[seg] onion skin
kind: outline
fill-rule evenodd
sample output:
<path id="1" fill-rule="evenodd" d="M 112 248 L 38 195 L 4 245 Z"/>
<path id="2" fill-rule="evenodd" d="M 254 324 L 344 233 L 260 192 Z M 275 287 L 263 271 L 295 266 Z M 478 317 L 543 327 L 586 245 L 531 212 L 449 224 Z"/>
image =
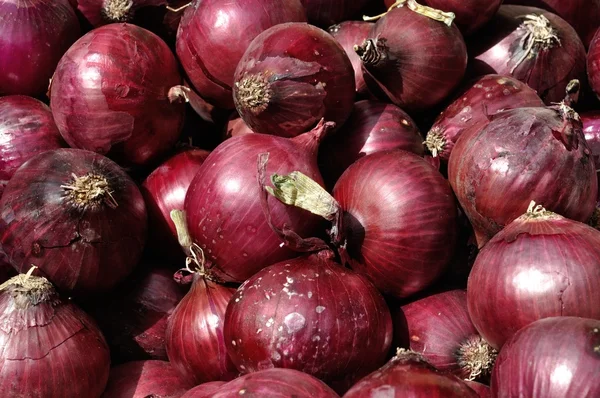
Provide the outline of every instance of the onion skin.
<path id="1" fill-rule="evenodd" d="M 369 0 L 301 0 L 307 12 L 308 21 L 312 24 L 325 27 L 344 21 L 351 19 L 357 16 L 362 9 L 369 3 Z"/>
<path id="2" fill-rule="evenodd" d="M 248 127 L 241 117 L 235 111 L 228 120 L 224 130 L 224 139 L 226 139 L 242 135 L 255 133 L 254 131 Z"/>
<path id="3" fill-rule="evenodd" d="M 467 1 L 461 0 L 425 0 L 424 3 L 431 7 L 444 11 L 454 12 L 456 16 L 455 22 L 463 35 L 468 36 L 483 26 L 495 15 L 503 1 L 504 0 L 471 0 Z"/>
<path id="4" fill-rule="evenodd" d="M 255 37 L 272 26 L 288 22 L 306 22 L 306 14 L 300 0 L 240 0 L 233 2 L 225 2 L 218 0 L 194 0 L 183 14 L 177 33 L 176 47 L 178 57 L 191 82 L 200 95 L 218 107 L 229 109 L 233 109 L 232 89 L 235 69 L 247 48 Z"/>
<path id="5" fill-rule="evenodd" d="M 131 273 L 141 256 L 146 237 L 147 219 L 146 210 L 142 196 L 134 182 L 118 165 L 102 155 L 78 149 L 57 149 L 39 154 L 20 167 L 9 182 L 0 201 L 0 241 L 3 253 L 14 268 L 22 272 L 35 264 L 41 273 L 46 276 L 62 291 L 81 296 L 87 296 L 109 290 Z M 105 180 L 117 207 L 111 207 L 107 191 L 85 204 L 74 202 L 76 191 L 63 187 L 74 184 L 73 175 L 79 178 L 92 175 Z"/>
<path id="6" fill-rule="evenodd" d="M 506 343 L 500 353 L 494 371 L 491 384 L 492 397 L 536 396 L 552 398 L 565 397 L 593 397 L 600 396 L 600 386 L 597 381 L 597 376 L 600 372 L 600 321 L 576 317 L 563 316 L 539 320 L 522 329 Z"/>
<path id="7" fill-rule="evenodd" d="M 183 103 L 170 103 L 167 95 L 170 88 L 182 83 L 176 60 L 168 46 L 156 35 L 140 27 L 125 23 L 102 26 L 91 31 L 78 40 L 65 54 L 57 66 L 50 89 L 51 107 L 57 125 L 65 141 L 72 147 L 90 150 L 105 155 L 126 166 L 142 166 L 154 161 L 170 149 L 176 142 L 182 127 L 185 108 Z"/>
<path id="8" fill-rule="evenodd" d="M 590 111 L 590 112 L 579 114 L 583 125 L 583 132 L 587 143 L 589 147 L 594 158 L 594 163 L 597 171 L 600 169 L 600 111 Z"/>
<path id="9" fill-rule="evenodd" d="M 133 18 L 137 9 L 149 6 L 158 6 L 165 5 L 169 2 L 166 0 L 72 0 L 76 2 L 76 8 L 87 20 L 93 27 L 101 26 L 106 24 L 131 21 Z"/>
<path id="10" fill-rule="evenodd" d="M 0 198 L 6 185 L 16 170 L 26 161 L 32 157 L 44 151 L 61 148 L 66 146 L 54 122 L 50 108 L 39 100 L 26 96 L 14 95 L 0 97 Z"/>
<path id="11" fill-rule="evenodd" d="M 590 85 L 598 97 L 600 99 L 600 27 L 593 38 L 591 42 L 590 47 L 587 58 L 587 71 Z"/>
<path id="12" fill-rule="evenodd" d="M 470 275 L 467 288 L 469 313 L 474 325 L 489 344 L 498 349 L 520 329 L 539 319 L 556 316 L 580 316 L 588 318 L 600 319 L 600 308 L 597 304 L 600 300 L 600 232 L 585 224 L 570 220 L 553 213 L 538 215 L 527 213 L 511 223 L 489 241 L 479 254 Z"/>
<path id="13" fill-rule="evenodd" d="M 222 385 L 227 383 L 223 381 L 214 381 L 212 382 L 203 383 L 186 392 L 181 398 L 211 398 L 212 396 L 211 394 L 217 391 Z"/>
<path id="14" fill-rule="evenodd" d="M 304 23 L 286 23 L 269 28 L 254 39 L 250 44 L 236 68 L 234 79 L 233 95 L 236 108 L 241 117 L 251 129 L 258 132 L 286 137 L 293 137 L 312 129 L 322 118 L 335 123 L 338 128 L 345 122 L 350 115 L 354 103 L 355 87 L 354 74 L 351 63 L 342 46 L 328 33 L 314 26 Z"/>
<path id="15" fill-rule="evenodd" d="M 492 398 L 490 387 L 484 384 L 478 382 L 470 381 L 466 380 L 465 383 L 478 394 L 480 398 Z"/>
<path id="16" fill-rule="evenodd" d="M 106 385 L 109 375 L 110 353 L 102 334 L 90 316 L 85 313 L 69 300 L 61 300 L 51 284 L 43 278 L 21 274 L 0 286 L 0 322 L 3 326 L 0 330 L 0 390 L 5 397 L 50 398 L 75 397 L 100 397 Z"/>
<path id="17" fill-rule="evenodd" d="M 62 55 L 80 35 L 80 26 L 74 11 L 67 0 L 46 1 L 42 0 L 1 0 L 0 5 L 0 13 L 3 17 L 0 26 L 0 65 L 0 95 L 8 95 L 15 94 L 35 96 L 41 96 L 46 93 L 51 76 Z"/>

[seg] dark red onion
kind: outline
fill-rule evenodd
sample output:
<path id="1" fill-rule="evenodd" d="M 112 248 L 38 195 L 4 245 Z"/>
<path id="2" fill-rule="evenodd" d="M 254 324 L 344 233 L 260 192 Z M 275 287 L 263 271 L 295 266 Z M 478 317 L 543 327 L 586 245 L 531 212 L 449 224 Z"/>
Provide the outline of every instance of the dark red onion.
<path id="1" fill-rule="evenodd" d="M 444 11 L 452 12 L 456 15 L 455 22 L 462 34 L 466 36 L 471 34 L 483 26 L 495 15 L 503 1 L 504 0 L 424 0 L 425 5 Z"/>
<path id="2" fill-rule="evenodd" d="M 65 54 L 58 65 L 51 84 L 51 106 L 55 121 L 62 135 L 70 146 L 94 151 L 109 156 L 125 166 L 141 166 L 153 161 L 170 149 L 177 141 L 183 123 L 184 105 L 177 103 L 169 104 L 168 93 L 171 87 L 182 84 L 176 60 L 168 46 L 156 35 L 140 27 L 125 23 L 118 23 L 96 28 L 79 39 Z"/>
<path id="3" fill-rule="evenodd" d="M 312 129 L 320 119 L 335 122 L 338 128 L 346 121 L 352 110 L 355 93 L 354 73 L 349 59 L 341 45 L 328 33 L 312 25 L 292 22 L 271 27 L 255 38 L 250 44 L 235 71 L 233 91 L 234 101 L 238 113 L 251 129 L 258 132 L 286 137 L 293 137 Z"/>
<path id="4" fill-rule="evenodd" d="M 157 360 L 147 360 L 124 363 L 111 369 L 107 386 L 101 398 L 147 398 L 151 397 L 164 398 L 179 398 L 192 386 L 188 383 L 184 382 L 178 375 L 169 362 Z"/>
<path id="5" fill-rule="evenodd" d="M 463 133 L 469 129 L 479 130 L 489 123 L 491 116 L 503 110 L 525 107 L 543 106 L 544 104 L 535 91 L 525 84 L 514 78 L 491 74 L 476 79 L 470 83 L 456 99 L 439 115 L 428 133 L 425 144 L 433 156 L 447 162 L 454 145 Z"/>
<path id="6" fill-rule="evenodd" d="M 212 398 L 211 394 L 217 391 L 222 385 L 227 383 L 223 381 L 212 381 L 214 382 L 209 382 L 201 384 L 186 392 L 181 398 Z"/>
<path id="7" fill-rule="evenodd" d="M 151 6 L 160 6 L 168 4 L 168 0 L 74 0 L 77 4 L 77 8 L 81 13 L 94 28 L 102 25 L 119 22 L 126 22 L 131 21 L 134 16 L 136 11 L 141 8 Z"/>
<path id="8" fill-rule="evenodd" d="M 306 22 L 306 14 L 300 0 L 241 0 L 233 1 L 207 0 L 194 0 L 184 13 L 177 32 L 177 55 L 191 82 L 201 96 L 217 106 L 230 109 L 234 107 L 232 92 L 235 69 L 247 48 L 255 37 L 272 26 L 288 22 Z"/>
<path id="9" fill-rule="evenodd" d="M 492 398 L 490 387 L 484 384 L 478 382 L 472 381 L 468 381 L 468 380 L 464 382 L 479 395 L 479 398 Z"/>
<path id="10" fill-rule="evenodd" d="M 600 99 L 600 27 L 592 39 L 587 57 L 587 71 L 590 84 L 596 94 Z"/>
<path id="11" fill-rule="evenodd" d="M 539 320 L 522 329 L 510 340 L 505 345 L 500 353 L 493 374 L 491 387 L 492 395 L 499 397 L 517 396 L 562 397 L 600 397 L 600 384 L 598 380 L 600 369 L 600 320 L 562 316 Z"/>
<path id="12" fill-rule="evenodd" d="M 579 114 L 583 125 L 583 132 L 587 143 L 591 151 L 592 155 L 594 159 L 596 170 L 600 170 L 600 111 L 592 111 L 590 112 Z"/>
<path id="13" fill-rule="evenodd" d="M 39 0 L 0 0 L 0 14 L 2 18 L 0 25 L 0 65 L 0 95 L 18 94 L 36 96 L 40 96 L 46 93 L 50 79 L 62 55 L 80 35 L 80 28 L 78 20 L 68 0 L 57 0 L 53 1 Z"/>
<path id="14" fill-rule="evenodd" d="M 56 149 L 66 146 L 54 122 L 50 108 L 39 100 L 26 96 L 15 95 L 11 96 L 0 97 L 0 198 L 6 185 L 14 173 L 25 161 L 38 154 L 47 150 Z"/>
<path id="15" fill-rule="evenodd" d="M 301 0 L 307 12 L 308 21 L 312 24 L 319 26 L 325 27 L 351 19 L 358 16 L 359 12 L 369 3 L 369 0 Z"/>
<path id="16" fill-rule="evenodd" d="M 22 272 L 34 265 L 62 291 L 84 296 L 108 290 L 129 275 L 140 258 L 146 237 L 147 217 L 143 198 L 133 180 L 115 163 L 102 155 L 79 149 L 56 149 L 39 154 L 20 167 L 9 182 L 0 201 L 0 241 L 3 253 L 14 268 Z"/>
<path id="17" fill-rule="evenodd" d="M 53 286 L 47 279 L 31 275 L 32 268 L 28 274 L 21 274 L 0 285 L 0 367 L 0 390 L 5 397 L 100 397 L 105 388 L 109 375 L 110 353 L 102 334 L 91 318 L 69 300 L 61 300 Z"/>
<path id="18" fill-rule="evenodd" d="M 254 131 L 248 127 L 241 117 L 236 113 L 238 112 L 233 112 L 233 113 L 228 120 L 224 129 L 224 137 L 225 139 L 242 135 L 254 133 Z"/>
<path id="19" fill-rule="evenodd" d="M 466 70 L 467 60 L 466 46 L 459 30 L 452 22 L 452 17 L 438 10 L 425 9 L 413 0 L 405 0 L 400 3 L 404 7 L 391 9 L 374 25 L 368 40 L 355 49 L 363 61 L 364 78 L 372 92 L 382 91 L 395 104 L 408 111 L 423 111 L 439 103 L 448 96 L 461 80 Z M 433 14 L 438 20 L 432 19 Z"/>
<path id="20" fill-rule="evenodd" d="M 333 251 L 325 250 L 314 254 L 274 264 L 260 271 L 240 286 L 227 307 L 224 332 L 228 352 L 232 361 L 243 374 L 274 367 L 300 370 L 327 382 L 345 379 L 351 382 L 369 373 L 384 363 L 392 342 L 392 323 L 388 308 L 382 296 L 368 280 L 335 262 Z"/>
<path id="21" fill-rule="evenodd" d="M 565 21 L 557 15 L 537 8 L 511 5 L 503 5 L 489 23 L 485 25 L 469 43 L 469 54 L 474 60 L 474 71 L 480 74 L 495 73 L 506 76 L 510 76 L 527 84 L 536 91 L 548 106 L 563 99 L 566 86 L 573 79 L 584 81 L 586 56 L 583 44 L 574 29 Z"/>

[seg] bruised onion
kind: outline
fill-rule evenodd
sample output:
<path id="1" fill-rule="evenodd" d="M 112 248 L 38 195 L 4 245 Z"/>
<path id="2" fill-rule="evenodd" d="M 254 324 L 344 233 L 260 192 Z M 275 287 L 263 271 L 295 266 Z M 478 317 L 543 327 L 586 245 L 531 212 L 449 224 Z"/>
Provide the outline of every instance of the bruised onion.
<path id="1" fill-rule="evenodd" d="M 596 94 L 600 99 L 600 27 L 596 33 L 591 42 L 589 51 L 587 57 L 587 71 L 589 79 L 590 85 Z"/>
<path id="2" fill-rule="evenodd" d="M 314 26 L 304 23 L 291 22 L 272 27 L 260 34 L 251 42 L 236 68 L 234 79 L 233 93 L 235 106 L 241 117 L 252 130 L 262 133 L 288 137 L 296 136 L 314 127 L 321 118 L 333 122 L 339 127 L 344 123 L 351 113 L 354 101 L 355 89 L 354 73 L 349 59 L 341 45 L 328 33 Z"/>
<path id="3" fill-rule="evenodd" d="M 127 22 L 132 20 L 137 10 L 144 7 L 153 6 L 161 6 L 167 4 L 168 0 L 74 0 L 77 4 L 77 8 L 81 13 L 94 28 L 102 25 L 119 22 Z"/>
<path id="4" fill-rule="evenodd" d="M 20 167 L 9 182 L 0 201 L 0 244 L 7 261 L 16 269 L 23 272 L 33 264 L 61 291 L 87 295 L 108 290 L 129 275 L 139 260 L 145 242 L 147 223 L 146 210 L 142 196 L 134 182 L 117 164 L 102 155 L 79 149 L 58 149 L 40 153 Z"/>

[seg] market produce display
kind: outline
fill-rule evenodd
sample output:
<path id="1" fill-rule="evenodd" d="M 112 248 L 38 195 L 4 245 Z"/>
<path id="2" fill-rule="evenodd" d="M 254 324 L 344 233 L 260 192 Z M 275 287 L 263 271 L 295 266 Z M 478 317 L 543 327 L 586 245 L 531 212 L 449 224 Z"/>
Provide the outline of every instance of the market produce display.
<path id="1" fill-rule="evenodd" d="M 0 0 L 0 397 L 47 398 L 335 398 L 600 398 L 600 0 Z"/>

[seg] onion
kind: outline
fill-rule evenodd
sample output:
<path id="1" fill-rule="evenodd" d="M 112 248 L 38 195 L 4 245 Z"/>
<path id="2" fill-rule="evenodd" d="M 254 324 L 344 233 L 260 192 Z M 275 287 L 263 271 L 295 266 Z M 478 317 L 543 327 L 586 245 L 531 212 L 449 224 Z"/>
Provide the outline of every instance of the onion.
<path id="1" fill-rule="evenodd" d="M 468 281 L 468 310 L 474 325 L 486 341 L 495 348 L 499 348 L 520 329 L 539 319 L 555 316 L 578 316 L 600 319 L 600 267 L 600 232 L 589 226 L 560 216 L 531 203 L 528 212 L 508 225 L 488 242 L 478 255 Z"/>
<path id="2" fill-rule="evenodd" d="M 597 378 L 600 373 L 600 320 L 562 316 L 539 320 L 520 330 L 501 350 L 493 374 L 491 387 L 493 396 L 503 397 L 510 396 L 569 397 L 600 397 L 600 385 Z"/>
<path id="3" fill-rule="evenodd" d="M 248 127 L 241 117 L 234 111 L 228 120 L 225 127 L 224 132 L 224 137 L 225 139 L 242 135 L 254 133 L 254 131 Z"/>
<path id="4" fill-rule="evenodd" d="M 583 125 L 583 132 L 587 143 L 591 151 L 593 157 L 596 170 L 600 170 L 600 111 L 592 111 L 590 112 L 579 114 Z"/>
<path id="5" fill-rule="evenodd" d="M 233 92 L 236 109 L 242 118 L 251 129 L 262 133 L 288 137 L 296 136 L 315 126 L 320 119 L 334 122 L 339 128 L 351 114 L 355 92 L 354 74 L 350 60 L 341 46 L 331 35 L 321 29 L 305 23 L 287 23 L 275 26 L 262 33 L 251 42 L 235 71 Z"/>
<path id="6" fill-rule="evenodd" d="M 369 0 L 301 0 L 306 10 L 309 22 L 312 24 L 325 27 L 344 21 L 351 19 L 357 16 L 362 9 L 369 3 Z"/>
<path id="7" fill-rule="evenodd" d="M 214 382 L 209 382 L 201 384 L 186 392 L 181 398 L 201 398 L 205 397 L 208 398 L 212 398 L 211 394 L 217 391 L 220 387 L 227 382 L 221 381 L 212 381 Z"/>
<path id="8" fill-rule="evenodd" d="M 51 85 L 51 106 L 55 121 L 62 135 L 70 146 L 94 151 L 106 155 L 127 166 L 141 166 L 153 161 L 170 149 L 176 143 L 183 123 L 184 105 L 179 103 L 169 104 L 168 89 L 181 83 L 177 62 L 167 45 L 155 34 L 134 25 L 123 23 L 103 26 L 93 30 L 82 37 L 67 51 L 57 66 Z"/>
<path id="9" fill-rule="evenodd" d="M 478 394 L 480 398 L 490 398 L 492 397 L 490 389 L 490 387 L 484 384 L 478 382 L 472 381 L 468 381 L 468 380 L 464 382 Z"/>
<path id="10" fill-rule="evenodd" d="M 512 77 L 525 83 L 537 92 L 547 105 L 562 100 L 567 84 L 573 79 L 584 80 L 586 56 L 584 47 L 576 32 L 566 21 L 554 14 L 534 7 L 503 5 L 495 16 L 478 34 L 469 44 L 469 56 L 475 59 L 475 69 L 485 73 L 494 73 Z"/>
<path id="11" fill-rule="evenodd" d="M 229 139 L 218 146 L 207 158 L 196 175 L 187 192 L 184 207 L 191 237 L 203 250 L 206 256 L 206 266 L 214 276 L 229 282 L 243 282 L 261 269 L 273 263 L 298 256 L 297 252 L 282 245 L 282 241 L 269 224 L 285 225 L 301 236 L 313 236 L 322 221 L 299 209 L 287 208 L 271 198 L 270 213 L 271 223 L 265 216 L 261 201 L 260 188 L 257 182 L 257 155 L 269 152 L 269 172 L 281 173 L 299 169 L 322 184 L 317 164 L 317 148 L 322 136 L 332 127 L 330 123 L 321 123 L 312 131 L 291 139 L 262 134 L 249 134 Z"/>
<path id="12" fill-rule="evenodd" d="M 111 369 L 108 384 L 102 398 L 146 398 L 150 397 L 165 398 L 179 398 L 189 389 L 190 384 L 186 383 L 180 379 L 177 373 L 168 362 L 157 360 L 147 360 L 130 362 L 117 366 Z"/>
<path id="13" fill-rule="evenodd" d="M 91 318 L 69 300 L 61 300 L 51 283 L 45 278 L 31 275 L 34 267 L 26 274 L 21 274 L 0 285 L 0 350 L 0 390 L 5 397 L 100 397 L 108 380 L 110 363 L 109 350 L 101 333 Z"/>
<path id="14" fill-rule="evenodd" d="M 459 83 L 465 73 L 467 62 L 466 46 L 459 30 L 452 22 L 452 16 L 437 10 L 422 6 L 413 0 L 402 0 L 397 3 L 399 8 L 394 8 L 389 11 L 374 25 L 369 39 L 355 49 L 363 61 L 363 70 L 366 82 L 374 94 L 378 90 L 383 92 L 393 103 L 408 111 L 422 111 L 439 103 L 448 96 Z"/>
<path id="15" fill-rule="evenodd" d="M 585 141 L 579 116 L 565 104 L 546 108 L 542 107 L 523 108 L 506 111 L 494 116 L 492 121 L 484 128 L 461 137 L 454 147 L 450 157 L 448 170 L 449 180 L 460 203 L 474 228 L 478 246 L 482 247 L 491 237 L 524 212 L 531 200 L 545 204 L 547 209 L 573 219 L 583 221 L 587 220 L 594 210 L 597 193 L 596 173 L 590 149 Z"/>
<path id="16" fill-rule="evenodd" d="M 491 74 L 476 79 L 470 83 L 466 89 L 439 115 L 428 133 L 425 144 L 434 157 L 439 156 L 441 160 L 448 161 L 451 152 L 456 142 L 464 132 L 470 129 L 479 130 L 489 123 L 491 116 L 503 110 L 525 107 L 535 107 L 544 105 L 537 93 L 525 84 L 513 78 Z"/>
<path id="17" fill-rule="evenodd" d="M 590 84 L 596 94 L 600 99 L 600 27 L 596 33 L 596 34 L 591 42 L 590 47 L 587 58 L 587 71 Z"/>
<path id="18" fill-rule="evenodd" d="M 368 280 L 333 261 L 334 253 L 328 249 L 314 254 L 274 264 L 260 271 L 240 286 L 228 305 L 225 320 L 224 334 L 228 352 L 232 361 L 242 373 L 254 372 L 272 367 L 296 369 L 328 382 L 345 379 L 351 382 L 369 373 L 384 363 L 392 341 L 392 323 L 388 308 L 382 296 Z"/>
<path id="19" fill-rule="evenodd" d="M 48 106 L 36 99 L 25 96 L 16 95 L 0 97 L 0 198 L 6 185 L 16 170 L 27 160 L 43 151 L 60 148 L 66 146 L 54 122 L 51 111 Z"/>
<path id="20" fill-rule="evenodd" d="M 233 108 L 232 90 L 235 69 L 252 40 L 262 32 L 273 26 L 288 22 L 306 22 L 306 14 L 300 0 L 248 0 L 240 1 L 194 0 L 184 13 L 177 32 L 177 55 L 191 82 L 200 95 L 221 108 Z"/>
<path id="21" fill-rule="evenodd" d="M 39 0 L 0 0 L 0 14 L 2 18 L 0 25 L 0 74 L 0 95 L 19 94 L 35 96 L 42 96 L 48 88 L 49 80 L 61 56 L 80 35 L 80 29 L 78 20 L 68 0 L 57 0 L 53 1 Z"/>
<path id="22" fill-rule="evenodd" d="M 437 397 L 452 398 L 477 398 L 478 394 L 471 389 L 456 376 L 437 370 L 420 355 L 410 351 L 399 349 L 396 355 L 384 366 L 363 379 L 350 389 L 342 398 L 357 398 L 381 396 L 387 396 L 394 397 L 399 396 L 421 398 Z"/>
<path id="23" fill-rule="evenodd" d="M 75 0 L 78 9 L 92 26 L 95 27 L 111 23 L 131 21 L 138 9 L 149 6 L 161 6 L 167 4 L 168 0 Z"/>
<path id="24" fill-rule="evenodd" d="M 39 154 L 20 167 L 9 182 L 0 201 L 0 242 L 3 252 L 13 267 L 22 272 L 34 264 L 62 291 L 83 296 L 108 290 L 129 275 L 139 260 L 144 245 L 147 224 L 145 207 L 142 196 L 134 182 L 117 164 L 99 154 L 79 149 L 56 149 Z"/>

